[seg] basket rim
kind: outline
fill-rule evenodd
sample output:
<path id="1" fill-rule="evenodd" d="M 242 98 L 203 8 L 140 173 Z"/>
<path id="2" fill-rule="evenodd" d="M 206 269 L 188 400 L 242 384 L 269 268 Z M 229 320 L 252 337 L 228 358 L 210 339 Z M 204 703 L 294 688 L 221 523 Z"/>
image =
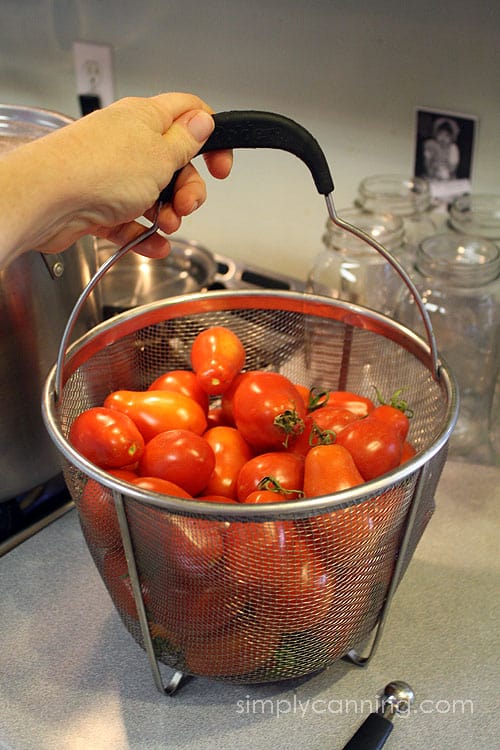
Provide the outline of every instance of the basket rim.
<path id="1" fill-rule="evenodd" d="M 222 516 L 244 521 L 284 518 L 302 513 L 318 514 L 327 509 L 340 509 L 367 501 L 394 486 L 420 469 L 445 446 L 455 425 L 458 413 L 458 390 L 455 378 L 444 360 L 439 360 L 439 381 L 447 397 L 447 408 L 442 428 L 432 444 L 420 453 L 381 477 L 366 482 L 356 487 L 329 495 L 260 505 L 228 504 L 173 497 L 144 490 L 111 475 L 90 462 L 74 449 L 62 433 L 57 420 L 57 403 L 55 387 L 57 364 L 53 365 L 45 381 L 42 397 L 42 416 L 50 436 L 61 454 L 84 474 L 122 496 L 163 508 L 182 515 L 195 515 L 209 518 Z M 248 308 L 254 310 L 258 301 L 266 300 L 266 309 L 273 309 L 269 304 L 274 299 L 274 309 L 283 309 L 312 315 L 322 310 L 322 317 L 337 319 L 354 327 L 368 329 L 402 344 L 432 372 L 432 359 L 429 344 L 410 329 L 380 313 L 362 306 L 309 293 L 286 290 L 222 290 L 182 295 L 146 304 L 121 313 L 97 325 L 68 347 L 64 369 L 64 383 L 93 353 L 139 329 L 181 315 L 229 309 L 227 303 L 232 300 L 236 309 Z M 161 313 L 169 308 L 169 317 Z"/>

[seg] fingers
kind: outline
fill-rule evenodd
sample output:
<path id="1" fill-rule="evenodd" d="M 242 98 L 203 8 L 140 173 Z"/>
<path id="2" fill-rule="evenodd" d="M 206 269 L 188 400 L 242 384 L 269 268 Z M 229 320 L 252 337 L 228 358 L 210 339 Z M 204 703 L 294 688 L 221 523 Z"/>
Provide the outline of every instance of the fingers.
<path id="1" fill-rule="evenodd" d="M 203 155 L 209 171 L 212 176 L 217 179 L 224 179 L 230 174 L 233 162 L 233 152 L 230 150 L 221 150 L 217 151 L 209 152 Z"/>

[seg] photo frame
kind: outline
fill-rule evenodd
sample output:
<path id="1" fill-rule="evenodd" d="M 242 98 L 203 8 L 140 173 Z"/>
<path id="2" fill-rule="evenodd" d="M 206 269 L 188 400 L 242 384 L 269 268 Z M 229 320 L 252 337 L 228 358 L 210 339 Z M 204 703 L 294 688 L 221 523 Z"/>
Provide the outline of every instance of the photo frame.
<path id="1" fill-rule="evenodd" d="M 477 130 L 477 120 L 475 116 L 446 111 L 439 111 L 419 106 L 416 111 L 416 129 L 414 175 L 428 180 L 432 196 L 439 201 L 449 203 L 454 197 L 471 191 L 473 159 Z"/>

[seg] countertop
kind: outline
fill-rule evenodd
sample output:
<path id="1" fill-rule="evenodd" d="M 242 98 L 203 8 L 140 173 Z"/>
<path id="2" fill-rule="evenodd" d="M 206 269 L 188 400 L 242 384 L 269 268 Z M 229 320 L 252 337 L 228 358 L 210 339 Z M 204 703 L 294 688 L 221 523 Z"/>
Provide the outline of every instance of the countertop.
<path id="1" fill-rule="evenodd" d="M 500 471 L 496 468 L 448 461 L 436 493 L 437 508 L 393 600 L 380 645 L 368 666 L 361 668 L 342 661 L 307 679 L 262 686 L 239 686 L 199 678 L 186 681 L 174 696 L 163 696 L 156 690 L 146 656 L 121 624 L 86 548 L 74 508 L 0 559 L 0 749 L 7 750 L 149 750 L 174 747 L 179 750 L 265 748 L 283 750 L 304 745 L 310 750 L 340 749 L 376 705 L 378 692 L 393 679 L 406 680 L 413 688 L 417 698 L 410 714 L 397 717 L 386 748 L 471 750 L 497 747 L 499 734 L 498 693 L 500 689 L 499 652 L 499 621 Z M 165 679 L 172 673 L 165 667 Z"/>

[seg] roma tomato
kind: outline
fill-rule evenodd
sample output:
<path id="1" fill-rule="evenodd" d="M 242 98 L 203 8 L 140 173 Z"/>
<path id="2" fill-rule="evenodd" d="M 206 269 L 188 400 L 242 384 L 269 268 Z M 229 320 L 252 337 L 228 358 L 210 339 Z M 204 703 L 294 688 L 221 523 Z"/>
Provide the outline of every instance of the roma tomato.
<path id="1" fill-rule="evenodd" d="M 246 372 L 238 385 L 232 399 L 233 413 L 236 425 L 247 442 L 258 452 L 283 450 L 294 436 L 303 431 L 306 410 L 302 397 L 290 380 L 282 374 L 263 371 Z"/>
<path id="2" fill-rule="evenodd" d="M 270 522 L 256 523 L 231 523 L 225 538 L 224 564 L 230 576 L 249 592 L 250 602 L 255 602 L 257 616 L 262 624 L 279 633 L 302 631 L 311 627 L 326 616 L 331 605 L 333 594 L 333 578 L 327 573 L 324 563 L 312 550 L 304 539 L 299 536 L 293 522 Z"/>
<path id="3" fill-rule="evenodd" d="M 401 458 L 400 462 L 403 463 L 409 460 L 415 456 L 417 452 L 415 447 L 413 444 L 406 440 L 403 444 Z"/>
<path id="4" fill-rule="evenodd" d="M 341 565 L 349 585 L 349 574 L 369 559 L 382 552 L 381 545 L 390 545 L 390 553 L 384 552 L 389 558 L 394 559 L 401 523 L 407 510 L 408 504 L 404 491 L 400 488 L 393 488 L 378 496 L 349 507 L 338 509 L 331 513 L 325 513 L 298 522 L 299 528 L 305 528 L 308 532 L 315 549 L 326 562 Z"/>
<path id="5" fill-rule="evenodd" d="M 378 419 L 393 428 L 397 433 L 401 442 L 404 443 L 408 435 L 410 423 L 409 418 L 403 410 L 388 404 L 383 404 L 376 407 L 371 413 L 371 417 Z"/>
<path id="6" fill-rule="evenodd" d="M 128 511 L 138 566 L 145 579 L 154 587 L 161 581 L 165 581 L 165 585 L 183 585 L 193 577 L 197 579 L 213 574 L 213 570 L 222 558 L 223 550 L 223 535 L 227 527 L 223 522 L 178 515 L 154 507 L 135 504 L 130 504 Z"/>
<path id="7" fill-rule="evenodd" d="M 304 539 L 299 538 L 290 550 L 285 565 L 275 571 L 275 584 L 272 591 L 263 592 L 263 598 L 260 603 L 261 611 L 260 619 L 281 633 L 291 633 L 309 630 L 325 620 L 331 608 L 335 591 L 335 584 L 332 574 L 327 571 L 325 564 L 313 551 Z"/>
<path id="8" fill-rule="evenodd" d="M 131 483 L 141 488 L 149 491 L 176 497 L 181 497 L 187 499 L 192 499 L 192 495 L 180 486 L 171 481 L 152 476 L 152 477 L 145 476 L 137 477 L 131 480 Z"/>
<path id="9" fill-rule="evenodd" d="M 360 418 L 365 417 L 374 410 L 375 406 L 374 402 L 370 399 L 359 394 L 349 391 L 328 391 L 328 396 L 327 401 L 324 405 L 341 407 L 347 409 Z"/>
<path id="10" fill-rule="evenodd" d="M 290 452 L 305 456 L 311 447 L 316 445 L 329 444 L 335 442 L 336 434 L 342 430 L 346 425 L 359 418 L 350 411 L 341 407 L 329 406 L 324 406 L 306 416 L 304 430 L 301 434 L 291 441 L 289 448 Z"/>
<path id="11" fill-rule="evenodd" d="M 246 496 L 243 502 L 249 504 L 255 504 L 270 503 L 283 502 L 289 499 L 286 494 L 277 490 L 263 489 L 251 492 L 250 494 Z"/>
<path id="12" fill-rule="evenodd" d="M 107 552 L 104 558 L 102 568 L 102 576 L 111 597 L 115 605 L 119 612 L 132 618 L 138 621 L 138 614 L 135 602 L 132 585 L 124 552 Z M 148 586 L 145 582 L 141 581 L 141 592 L 145 606 L 148 607 L 150 599 L 150 590 Z"/>
<path id="13" fill-rule="evenodd" d="M 215 467 L 215 454 L 206 439 L 187 430 L 177 429 L 163 432 L 155 436 L 146 444 L 143 455 L 139 463 L 138 472 L 141 476 L 156 477 L 170 481 L 180 486 L 193 496 L 199 494 L 205 487 Z"/>
<path id="14" fill-rule="evenodd" d="M 200 435 L 206 430 L 207 422 L 205 413 L 200 405 L 193 399 L 179 392 L 158 390 L 146 391 L 136 391 L 120 390 L 109 394 L 104 401 L 104 406 L 118 412 L 123 413 L 131 418 L 147 442 L 158 434 L 167 430 L 178 429 L 184 429 Z"/>
<path id="15" fill-rule="evenodd" d="M 284 488 L 284 493 L 289 499 L 302 496 L 304 473 L 304 460 L 301 456 L 282 451 L 275 451 L 260 454 L 252 458 L 242 466 L 238 475 L 236 486 L 237 499 L 241 502 L 245 502 L 249 494 L 257 490 L 263 479 L 270 478 L 275 484 L 275 489 Z"/>
<path id="16" fill-rule="evenodd" d="M 397 467 L 400 463 L 402 452 L 402 442 L 397 431 L 390 425 L 383 421 L 372 416 L 368 416 L 346 426 L 337 436 L 337 444 L 344 447 L 350 452 L 359 471 L 365 480 L 374 479 Z"/>
<path id="17" fill-rule="evenodd" d="M 235 426 L 235 423 L 233 409 L 233 403 L 234 395 L 239 385 L 248 373 L 242 372 L 236 376 L 229 387 L 221 396 L 220 404 L 221 414 L 221 419 L 223 419 L 225 424 L 231 426 Z"/>
<path id="18" fill-rule="evenodd" d="M 235 499 L 237 495 L 236 488 L 238 475 L 242 466 L 252 458 L 253 451 L 235 427 L 219 426 L 207 430 L 203 436 L 213 450 L 215 457 L 215 466 L 204 489 L 205 494 L 225 495 Z"/>
<path id="19" fill-rule="evenodd" d="M 198 379 L 195 373 L 189 370 L 173 370 L 165 373 L 160 376 L 149 386 L 148 390 L 163 390 L 179 392 L 199 403 L 206 414 L 208 412 L 209 404 L 209 399 L 208 395 L 201 387 Z"/>
<path id="20" fill-rule="evenodd" d="M 128 416 L 103 407 L 92 407 L 79 414 L 71 425 L 69 436 L 70 443 L 86 458 L 100 468 L 106 469 L 122 467 L 141 457 L 144 447 L 144 440 L 139 430 Z"/>
<path id="21" fill-rule="evenodd" d="M 220 395 L 226 391 L 235 377 L 243 368 L 246 356 L 244 347 L 238 336 L 231 330 L 223 326 L 214 326 L 200 332 L 193 341 L 191 348 L 191 363 L 202 389 L 209 395 Z"/>
<path id="22" fill-rule="evenodd" d="M 174 639 L 181 644 L 185 641 L 189 642 L 193 638 L 198 639 L 230 624 L 247 604 L 247 599 L 240 591 L 228 589 L 223 582 L 217 580 L 204 582 L 203 586 L 173 584 L 159 577 L 151 586 L 152 594 L 151 611 L 154 621 L 164 626 L 168 632 L 174 634 Z"/>
<path id="23" fill-rule="evenodd" d="M 270 628 L 258 623 L 249 626 L 244 617 L 232 627 L 207 635 L 206 640 L 190 639 L 185 645 L 183 651 L 188 672 L 198 675 L 211 677 L 224 676 L 244 676 L 272 666 L 281 636 L 277 631 L 273 632 Z"/>
<path id="24" fill-rule="evenodd" d="M 359 472 L 351 455 L 345 447 L 335 443 L 328 445 L 322 445 L 311 448 L 305 458 L 304 471 L 304 493 L 306 497 L 314 497 L 327 495 L 359 485 L 364 483 L 363 475 Z"/>
<path id="25" fill-rule="evenodd" d="M 279 571 L 286 566 L 286 561 L 291 549 L 299 536 L 293 521 L 282 521 L 244 522 L 236 521 L 231 523 L 224 536 L 224 565 L 230 580 L 251 592 L 261 592 L 263 581 L 270 585 L 279 577 Z"/>
<path id="26" fill-rule="evenodd" d="M 95 545 L 100 548 L 112 551 L 116 551 L 122 548 L 121 534 L 112 494 L 110 490 L 92 479 L 88 480 L 77 504 L 80 522 L 86 538 L 91 546 Z"/>

